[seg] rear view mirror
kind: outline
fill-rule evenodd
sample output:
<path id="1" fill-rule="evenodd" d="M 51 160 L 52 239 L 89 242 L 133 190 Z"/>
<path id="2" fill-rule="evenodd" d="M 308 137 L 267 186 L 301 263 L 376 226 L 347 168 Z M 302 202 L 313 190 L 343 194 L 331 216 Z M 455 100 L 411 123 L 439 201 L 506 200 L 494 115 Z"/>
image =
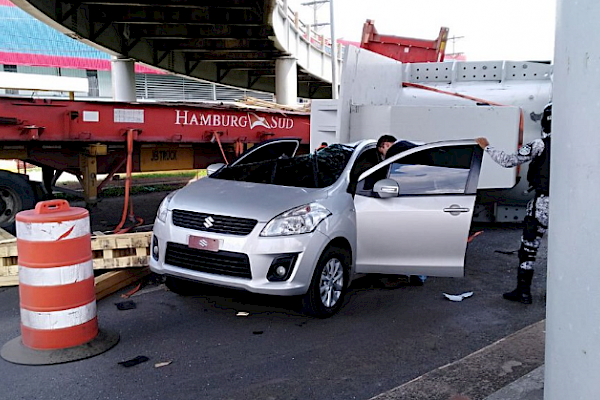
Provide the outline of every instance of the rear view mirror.
<path id="1" fill-rule="evenodd" d="M 207 167 L 207 176 L 209 176 L 211 175 L 220 169 L 226 164 L 222 163 L 214 163 L 216 164 L 212 164 Z"/>
<path id="2" fill-rule="evenodd" d="M 398 197 L 400 190 L 398 182 L 392 179 L 384 179 L 376 182 L 374 186 L 373 191 L 378 194 L 380 198 Z"/>

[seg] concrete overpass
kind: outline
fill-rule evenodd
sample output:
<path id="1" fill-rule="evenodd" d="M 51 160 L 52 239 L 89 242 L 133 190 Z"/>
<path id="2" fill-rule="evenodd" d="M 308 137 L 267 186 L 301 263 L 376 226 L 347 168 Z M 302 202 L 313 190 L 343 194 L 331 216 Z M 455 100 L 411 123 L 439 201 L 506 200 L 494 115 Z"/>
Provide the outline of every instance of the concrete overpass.
<path id="1" fill-rule="evenodd" d="M 133 60 L 168 71 L 190 77 L 243 88 L 272 92 L 279 96 L 295 97 L 291 82 L 297 79 L 297 96 L 309 98 L 331 98 L 331 49 L 322 36 L 316 35 L 309 25 L 304 24 L 287 5 L 287 0 L 36 0 L 11 0 L 15 4 L 35 17 L 67 35 L 107 52 L 121 60 Z"/>

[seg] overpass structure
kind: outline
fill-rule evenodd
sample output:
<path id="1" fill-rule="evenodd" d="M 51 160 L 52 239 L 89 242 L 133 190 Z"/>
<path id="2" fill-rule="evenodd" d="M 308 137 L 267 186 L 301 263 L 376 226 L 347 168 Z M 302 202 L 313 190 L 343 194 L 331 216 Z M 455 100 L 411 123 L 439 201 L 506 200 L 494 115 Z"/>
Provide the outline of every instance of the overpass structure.
<path id="1" fill-rule="evenodd" d="M 304 24 L 288 6 L 287 0 L 158 0 L 11 0 L 17 6 L 66 35 L 105 51 L 124 63 L 135 61 L 185 76 L 233 86 L 276 93 L 280 98 L 330 98 L 332 76 L 330 43 L 321 35 L 317 35 L 310 25 Z"/>

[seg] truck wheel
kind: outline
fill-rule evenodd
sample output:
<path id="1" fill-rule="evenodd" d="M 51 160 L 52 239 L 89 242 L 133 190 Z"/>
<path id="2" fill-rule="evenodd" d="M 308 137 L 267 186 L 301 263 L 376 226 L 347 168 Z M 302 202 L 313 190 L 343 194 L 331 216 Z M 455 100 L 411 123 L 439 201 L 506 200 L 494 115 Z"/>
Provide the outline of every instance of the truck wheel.
<path id="1" fill-rule="evenodd" d="M 342 305 L 347 289 L 349 277 L 349 263 L 350 257 L 346 250 L 335 248 L 329 248 L 324 251 L 320 258 L 312 278 L 310 286 L 308 291 L 304 297 L 303 302 L 305 311 L 309 314 L 321 318 L 326 318 L 331 316 L 338 312 Z"/>
<path id="2" fill-rule="evenodd" d="M 35 205 L 35 195 L 33 189 L 27 180 L 20 175 L 7 171 L 0 170 L 0 227 L 13 234 L 15 233 L 15 218 L 17 213 L 21 211 L 33 208 Z"/>
<path id="3" fill-rule="evenodd" d="M 186 296 L 193 295 L 198 293 L 199 286 L 197 283 L 187 280 L 178 278 L 170 277 L 166 277 L 165 284 L 169 290 L 177 294 L 182 296 Z"/>

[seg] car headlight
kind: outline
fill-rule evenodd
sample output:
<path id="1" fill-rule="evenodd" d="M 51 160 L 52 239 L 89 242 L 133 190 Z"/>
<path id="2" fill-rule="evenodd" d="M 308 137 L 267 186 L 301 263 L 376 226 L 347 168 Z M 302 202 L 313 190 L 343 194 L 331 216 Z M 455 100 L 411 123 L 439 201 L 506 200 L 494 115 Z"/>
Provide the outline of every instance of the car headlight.
<path id="1" fill-rule="evenodd" d="M 309 233 L 315 230 L 319 223 L 332 214 L 327 208 L 317 203 L 310 203 L 287 211 L 272 219 L 263 229 L 260 235 L 266 237 L 292 235 Z"/>
<path id="2" fill-rule="evenodd" d="M 177 192 L 178 191 L 173 191 L 164 198 L 159 207 L 157 213 L 157 219 L 163 222 L 163 223 L 167 223 L 166 222 L 168 211 L 168 206 L 171 200 Z"/>

